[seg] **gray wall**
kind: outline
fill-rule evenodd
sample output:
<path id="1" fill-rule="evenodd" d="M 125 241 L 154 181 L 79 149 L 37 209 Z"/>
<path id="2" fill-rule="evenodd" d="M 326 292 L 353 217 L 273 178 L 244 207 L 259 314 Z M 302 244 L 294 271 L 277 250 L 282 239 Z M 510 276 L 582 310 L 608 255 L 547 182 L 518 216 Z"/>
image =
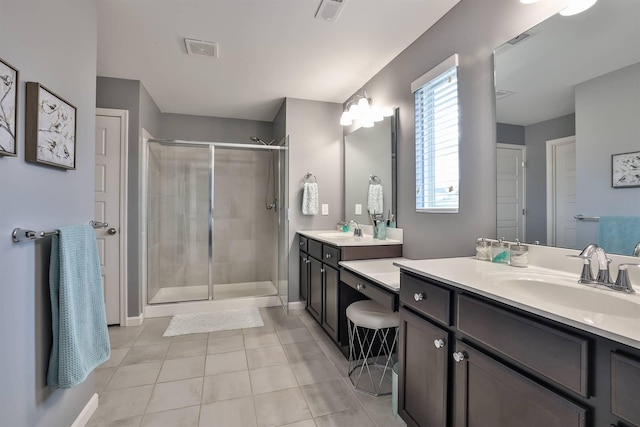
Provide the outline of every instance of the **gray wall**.
<path id="1" fill-rule="evenodd" d="M 500 143 L 521 145 L 525 145 L 525 126 L 507 124 L 501 123 L 497 123 L 497 142 Z"/>
<path id="2" fill-rule="evenodd" d="M 247 120 L 187 115 L 180 114 L 164 113 L 162 116 L 162 123 L 160 133 L 156 138 L 171 139 L 177 139 L 195 141 L 218 142 L 251 143 L 249 139 L 250 135 L 259 137 L 268 143 L 273 138 L 273 124 L 269 122 Z"/>
<path id="3" fill-rule="evenodd" d="M 640 151 L 640 62 L 581 84 L 576 87 L 576 154 L 577 170 L 576 183 L 577 211 L 586 215 L 607 215 L 640 216 L 640 188 L 613 189 L 611 185 L 611 154 Z M 583 247 L 590 243 L 597 241 L 597 223 L 577 222 L 578 247 Z"/>
<path id="4" fill-rule="evenodd" d="M 140 81 L 103 77 L 97 77 L 96 96 L 96 106 L 102 108 L 124 109 L 129 111 L 128 185 L 128 235 L 127 239 L 128 251 L 128 269 L 127 273 L 128 289 L 128 301 L 127 314 L 131 317 L 138 316 L 142 311 L 140 280 L 139 239 L 140 231 L 139 190 L 139 166 L 141 139 L 141 131 L 143 127 L 154 136 L 159 132 L 160 116 L 160 111 L 151 97 Z"/>
<path id="5" fill-rule="evenodd" d="M 426 258 L 468 255 L 473 254 L 473 242 L 477 236 L 494 236 L 496 231 L 496 154 L 495 95 L 493 81 L 493 49 L 556 12 L 560 5 L 543 2 L 525 6 L 514 0 L 463 0 L 368 82 L 364 87 L 376 106 L 399 106 L 398 147 L 398 226 L 407 230 L 404 240 L 404 255 L 411 258 Z M 460 125 L 461 135 L 460 148 L 461 194 L 459 214 L 423 214 L 415 212 L 414 101 L 410 88 L 412 81 L 453 54 L 458 52 L 460 61 L 459 74 Z"/>
<path id="6" fill-rule="evenodd" d="M 94 380 L 92 374 L 82 385 L 66 390 L 51 390 L 46 387 L 46 375 L 51 342 L 51 318 L 48 279 L 50 240 L 13 244 L 8 236 L 14 227 L 48 230 L 75 224 L 86 224 L 93 216 L 94 183 L 96 54 L 97 36 L 96 2 L 91 0 L 61 0 L 54 2 L 46 0 L 0 0 L 0 57 L 19 69 L 18 144 L 18 157 L 0 157 L 0 180 L 3 184 L 0 189 L 0 264 L 2 291 L 0 302 L 0 336 L 2 341 L 0 353 L 0 425 L 7 426 L 54 427 L 71 425 L 93 394 Z M 26 163 L 24 159 L 25 99 L 25 81 L 38 81 L 77 107 L 77 130 L 76 171 L 68 171 Z"/>
<path id="7" fill-rule="evenodd" d="M 289 300 L 296 302 L 299 298 L 299 246 L 295 240 L 297 230 L 306 230 L 333 229 L 341 219 L 344 211 L 343 192 L 342 128 L 339 124 L 342 108 L 341 104 L 286 98 L 286 133 L 289 137 L 289 206 L 290 210 L 289 221 Z M 329 216 L 320 215 L 312 216 L 303 215 L 301 211 L 302 197 L 302 179 L 307 172 L 314 174 L 317 179 L 319 190 L 319 204 L 329 204 Z"/>
<path id="8" fill-rule="evenodd" d="M 575 131 L 575 114 L 564 116 L 531 125 L 525 127 L 526 163 L 526 204 L 527 208 L 526 227 L 526 238 L 527 242 L 539 241 L 545 245 L 547 241 L 546 207 L 547 203 L 546 186 L 546 141 L 574 135 Z"/>

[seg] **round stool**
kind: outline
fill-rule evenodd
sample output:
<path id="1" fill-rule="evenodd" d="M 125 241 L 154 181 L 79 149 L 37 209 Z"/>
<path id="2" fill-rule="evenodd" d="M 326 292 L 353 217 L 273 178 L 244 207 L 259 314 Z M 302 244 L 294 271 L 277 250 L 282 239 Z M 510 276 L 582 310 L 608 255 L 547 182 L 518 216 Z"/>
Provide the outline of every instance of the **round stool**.
<path id="1" fill-rule="evenodd" d="M 382 386 L 386 377 L 390 383 L 391 372 L 393 364 L 393 356 L 397 341 L 398 335 L 399 318 L 398 313 L 387 310 L 379 304 L 370 300 L 355 302 L 348 306 L 346 313 L 348 321 L 349 351 L 349 367 L 348 375 L 353 385 L 357 389 L 374 396 L 384 395 L 392 393 L 389 385 L 389 391 L 383 391 Z"/>

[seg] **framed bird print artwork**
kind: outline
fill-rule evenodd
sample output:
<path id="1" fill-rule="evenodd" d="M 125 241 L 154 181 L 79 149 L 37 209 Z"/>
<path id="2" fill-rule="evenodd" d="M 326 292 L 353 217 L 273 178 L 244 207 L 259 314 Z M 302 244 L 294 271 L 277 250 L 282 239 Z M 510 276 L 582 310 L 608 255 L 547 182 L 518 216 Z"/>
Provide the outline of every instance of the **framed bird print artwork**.
<path id="1" fill-rule="evenodd" d="M 640 152 L 631 152 L 631 153 L 612 154 L 612 188 L 621 188 L 640 187 Z"/>

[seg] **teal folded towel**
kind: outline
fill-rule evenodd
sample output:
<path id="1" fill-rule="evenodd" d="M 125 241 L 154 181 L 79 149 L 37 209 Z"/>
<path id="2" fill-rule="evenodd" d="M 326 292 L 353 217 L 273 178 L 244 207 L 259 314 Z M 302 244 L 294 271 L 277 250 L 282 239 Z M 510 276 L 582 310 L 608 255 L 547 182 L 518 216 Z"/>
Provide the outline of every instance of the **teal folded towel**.
<path id="1" fill-rule="evenodd" d="M 54 235 L 52 241 L 50 271 L 50 294 L 51 298 L 53 342 L 50 357 L 47 378 L 47 385 L 52 388 L 70 388 L 83 382 L 91 371 L 110 357 L 110 344 L 106 319 L 100 263 L 94 230 L 88 225 L 79 225 L 59 229 L 59 235 Z"/>
<path id="2" fill-rule="evenodd" d="M 615 254 L 632 255 L 634 248 L 640 241 L 640 217 L 630 216 L 602 216 L 599 221 L 598 240 L 598 245 L 604 248 L 606 252 Z"/>

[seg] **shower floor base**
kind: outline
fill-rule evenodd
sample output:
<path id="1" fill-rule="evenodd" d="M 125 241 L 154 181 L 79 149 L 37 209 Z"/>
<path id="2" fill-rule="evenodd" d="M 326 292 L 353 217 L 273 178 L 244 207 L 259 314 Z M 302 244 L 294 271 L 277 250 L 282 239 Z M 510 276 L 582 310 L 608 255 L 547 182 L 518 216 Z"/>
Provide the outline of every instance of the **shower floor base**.
<path id="1" fill-rule="evenodd" d="M 158 292 L 148 305 L 144 309 L 145 318 L 170 316 L 179 314 L 254 307 L 269 307 L 282 305 L 276 289 L 270 280 L 263 282 L 256 282 L 221 284 L 214 285 L 214 300 L 208 300 L 207 286 L 171 287 L 164 288 Z"/>

